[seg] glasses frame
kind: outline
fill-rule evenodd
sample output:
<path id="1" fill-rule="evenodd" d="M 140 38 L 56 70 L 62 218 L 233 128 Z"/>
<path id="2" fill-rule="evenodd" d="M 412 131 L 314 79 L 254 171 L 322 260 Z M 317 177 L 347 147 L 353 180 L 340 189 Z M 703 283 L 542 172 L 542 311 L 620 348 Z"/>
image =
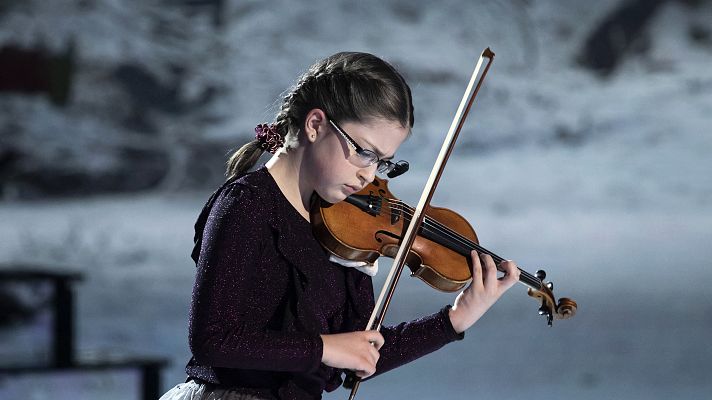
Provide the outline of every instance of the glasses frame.
<path id="1" fill-rule="evenodd" d="M 364 168 L 377 164 L 377 171 L 381 174 L 388 174 L 389 177 L 394 177 L 401 174 L 407 170 L 408 161 L 401 160 L 396 163 L 386 160 L 381 159 L 374 151 L 363 148 L 340 127 L 336 122 L 329 118 L 328 119 L 329 122 L 334 128 L 346 141 L 355 151 L 358 156 L 363 160 L 369 163 L 366 165 L 361 165 L 353 164 L 355 165 Z M 393 176 L 393 171 L 402 167 L 405 163 L 405 170 L 394 175 Z M 349 161 L 353 162 L 349 156 Z"/>

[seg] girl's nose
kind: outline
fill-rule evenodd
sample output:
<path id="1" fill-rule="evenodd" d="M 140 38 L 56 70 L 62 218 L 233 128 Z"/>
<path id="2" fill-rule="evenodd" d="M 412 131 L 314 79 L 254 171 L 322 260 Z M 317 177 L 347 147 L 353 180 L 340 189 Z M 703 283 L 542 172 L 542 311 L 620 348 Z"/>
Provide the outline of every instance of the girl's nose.
<path id="1" fill-rule="evenodd" d="M 364 180 L 369 183 L 371 183 L 375 178 L 375 177 L 377 170 L 377 164 L 374 164 L 368 167 L 360 168 L 358 173 L 360 178 Z"/>

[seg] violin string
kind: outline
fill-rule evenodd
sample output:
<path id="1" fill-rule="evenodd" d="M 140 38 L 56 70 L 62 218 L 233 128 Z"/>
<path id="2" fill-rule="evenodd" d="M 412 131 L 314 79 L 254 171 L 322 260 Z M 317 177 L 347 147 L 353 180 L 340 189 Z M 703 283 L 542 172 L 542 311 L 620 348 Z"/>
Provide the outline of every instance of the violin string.
<path id="1" fill-rule="evenodd" d="M 447 227 L 443 225 L 436 220 L 429 218 L 425 216 L 423 224 L 426 228 L 430 227 L 447 237 L 454 240 L 463 245 L 476 249 L 491 255 L 495 260 L 500 262 L 504 259 L 473 242 Z M 403 212 L 403 203 L 398 204 L 401 210 L 401 213 L 412 219 L 413 213 L 411 208 L 407 209 L 407 212 Z"/>
<path id="2" fill-rule="evenodd" d="M 504 259 L 483 247 L 443 225 L 439 221 L 425 217 L 423 224 L 425 230 L 430 229 L 450 239 L 455 241 L 464 246 L 468 246 L 477 250 L 481 253 L 489 254 L 497 263 L 504 261 Z M 542 281 L 536 278 L 526 271 L 519 268 L 521 274 L 522 280 L 534 285 L 535 286 L 539 286 Z M 408 213 L 403 213 L 405 214 L 412 218 L 412 214 Z"/>
<path id="3" fill-rule="evenodd" d="M 479 252 L 491 255 L 495 262 L 499 263 L 506 260 L 476 243 L 445 226 L 436 220 L 426 216 L 424 219 L 423 224 L 425 228 L 430 228 L 444 236 L 459 243 L 466 247 L 473 248 Z M 388 199 L 389 204 L 394 208 L 401 211 L 401 213 L 411 219 L 412 219 L 415 210 L 400 200 Z M 537 285 L 541 285 L 541 280 L 528 272 L 518 268 L 522 277 Z"/>
<path id="4" fill-rule="evenodd" d="M 431 227 L 438 231 L 443 235 L 458 242 L 459 243 L 475 249 L 492 256 L 495 261 L 499 262 L 504 261 L 504 259 L 464 237 L 456 232 L 438 222 L 437 220 L 431 219 L 426 216 L 423 223 L 424 227 Z M 393 202 L 401 209 L 401 213 L 412 219 L 414 209 L 410 208 L 401 201 L 398 200 Z M 402 211 L 407 207 L 407 213 Z"/>
<path id="5" fill-rule="evenodd" d="M 426 229 L 429 227 L 443 235 L 465 246 L 468 246 L 477 250 L 482 253 L 489 254 L 497 262 L 502 262 L 504 259 L 465 237 L 453 231 L 449 228 L 443 225 L 438 221 L 426 216 L 423 224 Z M 538 285 L 542 284 L 540 280 L 526 271 L 519 268 L 522 276 L 533 284 Z M 396 204 L 402 210 L 406 207 L 409 212 L 403 212 L 401 213 L 412 219 L 412 209 L 400 200 L 398 200 Z M 391 203 L 395 203 L 392 200 Z"/>

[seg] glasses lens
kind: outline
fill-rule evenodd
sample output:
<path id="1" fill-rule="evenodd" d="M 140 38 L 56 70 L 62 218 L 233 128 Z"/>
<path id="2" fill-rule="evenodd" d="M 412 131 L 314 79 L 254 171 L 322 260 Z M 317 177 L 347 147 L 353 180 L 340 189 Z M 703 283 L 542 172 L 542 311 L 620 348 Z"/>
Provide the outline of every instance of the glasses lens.
<path id="1" fill-rule="evenodd" d="M 366 167 L 370 166 L 379 161 L 378 156 L 373 152 L 364 149 L 356 154 L 358 165 L 362 167 Z"/>
<path id="2" fill-rule="evenodd" d="M 377 171 L 382 174 L 385 174 L 391 172 L 395 166 L 392 162 L 388 161 L 381 160 L 378 165 L 378 167 Z"/>

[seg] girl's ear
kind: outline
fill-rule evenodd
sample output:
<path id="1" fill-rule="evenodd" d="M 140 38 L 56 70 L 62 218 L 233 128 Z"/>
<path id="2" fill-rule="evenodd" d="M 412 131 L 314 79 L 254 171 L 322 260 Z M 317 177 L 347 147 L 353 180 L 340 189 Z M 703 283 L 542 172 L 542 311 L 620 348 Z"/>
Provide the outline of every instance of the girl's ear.
<path id="1" fill-rule="evenodd" d="M 316 108 L 308 112 L 305 118 L 304 127 L 305 139 L 308 141 L 313 143 L 319 136 L 321 130 L 322 133 L 328 123 L 326 116 L 323 110 Z"/>

